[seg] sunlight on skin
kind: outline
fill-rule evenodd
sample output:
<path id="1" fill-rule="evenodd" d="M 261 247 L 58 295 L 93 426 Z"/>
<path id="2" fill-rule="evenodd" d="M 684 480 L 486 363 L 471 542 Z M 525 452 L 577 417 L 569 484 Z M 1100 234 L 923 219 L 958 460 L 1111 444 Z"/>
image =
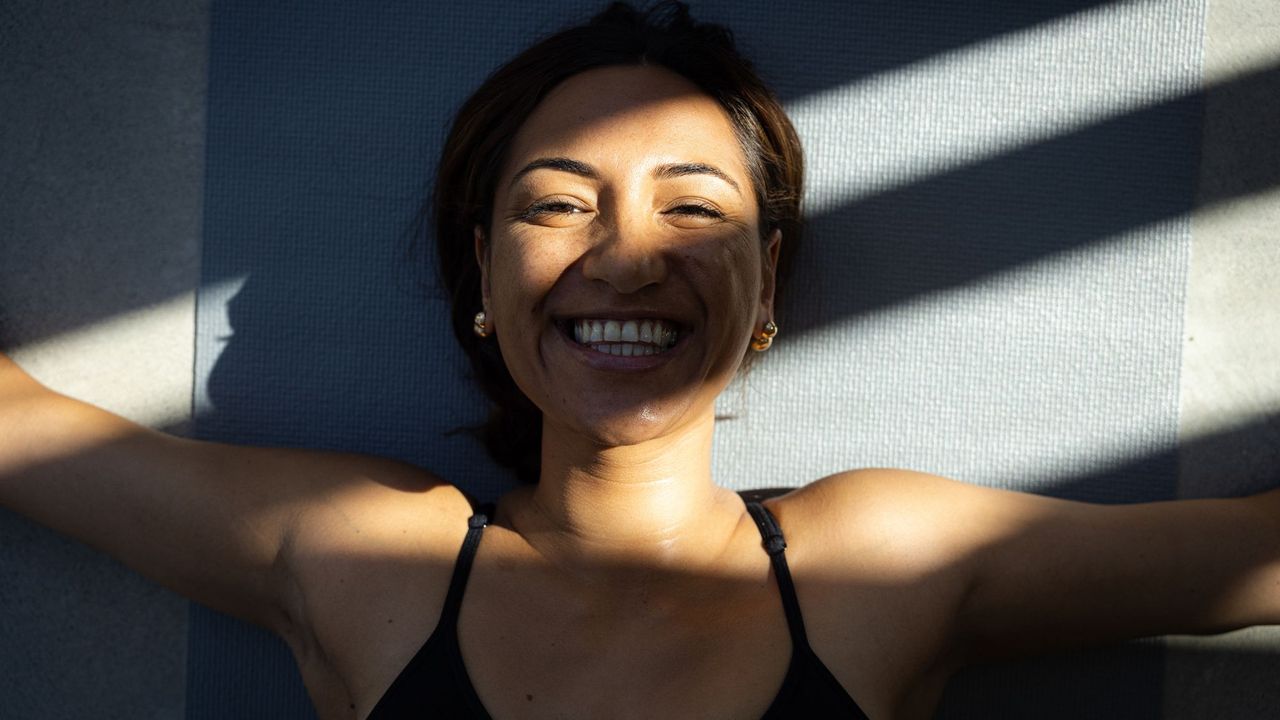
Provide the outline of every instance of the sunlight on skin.
<path id="1" fill-rule="evenodd" d="M 484 305 L 512 378 L 544 413 L 541 479 L 532 497 L 516 496 L 503 500 L 517 527 L 549 522 L 579 538 L 595 538 L 594 551 L 607 558 L 656 548 L 659 563 L 682 553 L 697 557 L 711 525 L 705 513 L 714 507 L 727 522 L 738 523 L 742 508 L 711 482 L 710 458 L 715 399 L 736 373 L 752 332 L 772 316 L 772 259 L 778 243 L 762 239 L 743 151 L 725 110 L 683 78 L 664 70 L 623 67 L 586 71 L 552 90 L 517 133 L 498 184 L 488 237 L 477 227 L 476 252 L 483 271 Z M 679 340 L 666 351 L 641 358 L 610 357 L 568 338 L 566 321 L 649 317 L 669 321 L 679 328 Z M 683 543 L 651 543 L 654 538 L 685 538 Z M 654 512 L 633 511 L 640 497 Z"/>

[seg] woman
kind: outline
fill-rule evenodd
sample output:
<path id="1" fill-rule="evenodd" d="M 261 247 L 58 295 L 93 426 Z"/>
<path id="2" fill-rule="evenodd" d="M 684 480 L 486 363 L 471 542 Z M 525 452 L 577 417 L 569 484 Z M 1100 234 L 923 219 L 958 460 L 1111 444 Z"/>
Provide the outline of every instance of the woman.
<path id="1" fill-rule="evenodd" d="M 1240 500 L 1096 507 L 976 488 L 913 472 L 876 470 L 837 474 L 754 508 L 711 482 L 710 457 L 715 398 L 747 359 L 774 342 L 776 292 L 787 255 L 799 239 L 800 153 L 785 115 L 720 33 L 675 13 L 646 19 L 622 7 L 537 45 L 494 75 L 461 111 L 441 164 L 435 207 L 442 265 L 454 291 L 455 324 L 496 406 L 489 445 L 522 475 L 538 480 L 479 513 L 455 487 L 423 470 L 375 458 L 201 444 L 151 433 L 42 388 L 8 362 L 0 370 L 0 502 L 107 551 L 179 592 L 277 631 L 292 647 L 316 705 L 324 717 L 390 717 L 419 709 L 443 715 L 649 717 L 855 716 L 927 717 L 954 669 L 987 657 L 1171 631 L 1202 632 L 1280 620 L 1280 493 Z"/>

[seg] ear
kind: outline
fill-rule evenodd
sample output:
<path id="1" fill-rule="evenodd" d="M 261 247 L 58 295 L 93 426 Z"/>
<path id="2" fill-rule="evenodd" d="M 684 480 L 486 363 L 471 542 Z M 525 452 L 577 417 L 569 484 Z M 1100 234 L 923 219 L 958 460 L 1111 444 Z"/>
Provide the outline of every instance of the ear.
<path id="1" fill-rule="evenodd" d="M 490 295 L 489 262 L 489 245 L 482 226 L 476 224 L 473 230 L 475 256 L 480 272 L 480 281 L 482 297 L 483 309 L 488 310 Z"/>
<path id="2" fill-rule="evenodd" d="M 760 301 L 760 313 L 759 324 L 763 325 L 767 321 L 773 320 L 773 309 L 776 286 L 776 272 L 782 238 L 781 229 L 774 229 L 769 236 L 765 244 L 762 261 L 762 281 Z"/>

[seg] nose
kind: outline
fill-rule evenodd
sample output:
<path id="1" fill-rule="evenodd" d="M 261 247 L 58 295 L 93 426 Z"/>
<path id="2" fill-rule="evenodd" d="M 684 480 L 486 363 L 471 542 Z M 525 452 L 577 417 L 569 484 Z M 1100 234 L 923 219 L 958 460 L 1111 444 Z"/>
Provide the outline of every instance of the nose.
<path id="1" fill-rule="evenodd" d="M 645 287 L 662 283 L 667 275 L 666 249 L 661 238 L 662 234 L 658 228 L 647 227 L 643 220 L 636 219 L 625 222 L 618 222 L 603 232 L 583 259 L 582 268 L 586 279 L 604 281 L 620 294 L 634 293 Z"/>

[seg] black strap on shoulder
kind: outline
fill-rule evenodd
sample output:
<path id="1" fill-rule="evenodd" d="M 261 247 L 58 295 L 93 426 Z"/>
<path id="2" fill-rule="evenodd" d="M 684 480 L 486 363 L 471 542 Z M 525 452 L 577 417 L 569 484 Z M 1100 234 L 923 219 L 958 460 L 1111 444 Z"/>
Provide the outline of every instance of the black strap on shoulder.
<path id="1" fill-rule="evenodd" d="M 747 508 L 755 521 L 762 537 L 763 544 L 770 558 L 778 584 L 793 643 L 796 649 L 805 649 L 809 647 L 803 619 L 785 555 L 786 542 L 780 527 L 771 512 L 758 502 L 748 502 Z"/>
<path id="2" fill-rule="evenodd" d="M 456 619 L 476 552 L 479 546 L 483 532 L 495 507 L 490 503 L 481 506 L 468 520 L 468 530 L 456 560 L 442 614 L 442 620 L 449 618 L 450 627 Z"/>
<path id="3" fill-rule="evenodd" d="M 742 498 L 745 503 L 761 503 L 767 500 L 787 494 L 797 489 L 793 487 L 771 487 L 767 488 L 758 488 L 746 490 L 740 490 L 736 493 Z"/>

